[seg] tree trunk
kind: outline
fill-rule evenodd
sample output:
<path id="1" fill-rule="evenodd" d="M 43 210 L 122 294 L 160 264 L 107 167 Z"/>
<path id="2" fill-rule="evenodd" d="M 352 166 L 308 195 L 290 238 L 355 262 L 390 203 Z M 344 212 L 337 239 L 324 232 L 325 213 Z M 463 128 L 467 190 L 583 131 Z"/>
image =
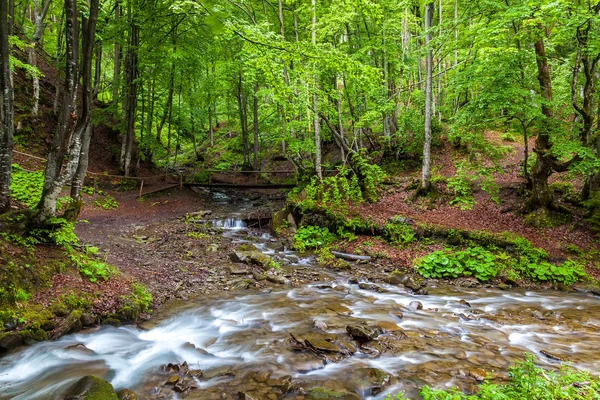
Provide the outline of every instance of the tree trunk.
<path id="1" fill-rule="evenodd" d="M 237 86 L 237 91 L 238 109 L 240 121 L 240 126 L 242 133 L 242 139 L 244 151 L 244 167 L 248 166 L 250 163 L 249 151 L 250 153 L 249 145 L 248 132 L 247 109 L 247 103 L 244 92 L 244 88 L 243 73 L 241 67 L 238 73 Z"/>
<path id="2" fill-rule="evenodd" d="M 531 172 L 532 193 L 530 198 L 526 201 L 526 211 L 533 211 L 538 209 L 559 210 L 554 203 L 554 195 L 548 184 L 548 179 L 553 171 L 553 158 L 550 152 L 551 150 L 550 133 L 553 123 L 553 113 L 550 107 L 550 103 L 552 100 L 552 92 L 550 72 L 543 38 L 541 38 L 535 42 L 535 48 L 536 60 L 538 72 L 537 76 L 540 86 L 543 102 L 541 107 L 544 120 L 538 133 L 535 144 L 534 151 L 537 155 L 535 163 Z"/>
<path id="3" fill-rule="evenodd" d="M 39 49 L 44 30 L 44 20 L 48 12 L 52 0 L 45 0 L 40 8 L 39 0 L 34 0 L 33 18 L 34 27 L 33 40 L 29 49 L 29 62 L 33 68 L 37 68 L 37 52 Z M 35 118 L 38 115 L 39 109 L 40 85 L 38 73 L 33 72 L 33 97 L 32 114 Z"/>
<path id="4" fill-rule="evenodd" d="M 171 69 L 170 77 L 169 90 L 168 96 L 164 111 L 160 122 L 157 128 L 157 133 L 156 138 L 157 144 L 161 145 L 161 133 L 165 123 L 166 123 L 170 111 L 172 107 L 173 98 L 174 90 L 174 83 L 175 65 L 173 62 Z"/>
<path id="5" fill-rule="evenodd" d="M 316 62 L 313 66 L 313 89 L 312 104 L 314 116 L 313 118 L 315 151 L 315 170 L 319 180 L 323 180 L 322 169 L 322 153 L 321 146 L 320 123 L 320 119 L 318 109 L 318 78 L 316 68 Z M 312 45 L 316 47 L 316 29 L 317 17 L 316 0 L 312 0 L 312 26 L 311 33 Z"/>
<path id="6" fill-rule="evenodd" d="M 102 46 L 103 45 L 99 44 L 96 46 L 95 67 L 94 85 L 93 89 L 92 98 L 95 99 L 97 98 L 99 92 L 101 79 L 102 51 Z"/>
<path id="7" fill-rule="evenodd" d="M 13 137 L 14 123 L 13 97 L 13 92 L 10 67 L 9 62 L 9 46 L 8 42 L 9 30 L 9 0 L 0 0 L 0 130 L 0 215 L 10 210 L 10 189 L 12 158 Z"/>
<path id="8" fill-rule="evenodd" d="M 424 132 L 425 136 L 423 152 L 423 163 L 421 185 L 420 189 L 424 192 L 429 192 L 431 185 L 430 179 L 431 169 L 431 141 L 432 133 L 431 129 L 432 107 L 432 51 L 430 43 L 432 39 L 431 31 L 434 9 L 434 2 L 426 3 L 425 16 L 425 29 L 426 33 L 425 40 L 427 54 L 426 61 L 426 82 L 425 105 L 425 121 Z"/>
<path id="9" fill-rule="evenodd" d="M 253 148 L 254 152 L 254 170 L 257 171 L 259 170 L 259 161 L 258 157 L 259 153 L 259 122 L 258 118 L 259 114 L 259 109 L 258 98 L 257 94 L 259 87 L 258 81 L 256 81 L 254 86 L 253 101 L 253 124 L 254 144 Z"/>
<path id="10" fill-rule="evenodd" d="M 119 42 L 115 42 L 114 47 L 114 61 L 112 89 L 113 93 L 113 104 L 115 107 L 115 113 L 117 108 L 120 83 L 120 78 L 121 50 Z M 120 0 L 116 0 L 115 7 L 115 18 L 118 22 L 121 16 L 121 7 L 119 1 Z"/>
<path id="11" fill-rule="evenodd" d="M 78 162 L 76 170 L 71 182 L 71 198 L 77 201 L 79 198 L 80 191 L 83 185 L 88 166 L 89 152 L 92 131 L 91 126 L 91 108 L 93 92 L 92 79 L 92 64 L 94 49 L 96 27 L 99 5 L 99 0 L 91 0 L 89 13 L 85 31 L 82 40 L 82 50 L 83 55 L 82 62 L 82 90 L 83 94 L 82 101 L 82 111 L 76 126 L 74 135 L 81 138 L 81 149 L 78 156 Z"/>
<path id="12" fill-rule="evenodd" d="M 47 160 L 42 195 L 38 206 L 39 212 L 37 218 L 39 223 L 56 215 L 56 203 L 64 185 L 71 180 L 76 169 L 82 144 L 81 137 L 72 134 L 77 120 L 75 101 L 78 78 L 78 65 L 77 12 L 75 0 L 64 0 L 65 11 L 66 55 L 65 80 L 64 87 L 62 91 L 62 101 L 57 128 Z M 69 154 L 67 165 L 63 168 L 63 158 Z"/>
<path id="13" fill-rule="evenodd" d="M 129 1 L 128 3 L 128 20 L 130 28 L 129 39 L 126 52 L 125 69 L 125 85 L 126 93 L 125 116 L 126 128 L 123 140 L 121 154 L 121 168 L 125 175 L 129 177 L 135 137 L 135 122 L 137 103 L 137 84 L 136 80 L 138 76 L 138 58 L 139 30 Z"/>

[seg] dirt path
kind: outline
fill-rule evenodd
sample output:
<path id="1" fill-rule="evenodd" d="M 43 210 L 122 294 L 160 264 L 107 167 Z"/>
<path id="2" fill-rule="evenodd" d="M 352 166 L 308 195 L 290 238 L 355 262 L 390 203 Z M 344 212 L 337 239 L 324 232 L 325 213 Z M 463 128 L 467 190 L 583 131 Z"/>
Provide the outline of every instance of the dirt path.
<path id="1" fill-rule="evenodd" d="M 185 215 L 211 209 L 211 216 L 224 217 L 235 211 L 239 198 L 215 204 L 211 193 L 173 189 L 150 197 L 140 202 L 134 192 L 118 193 L 111 193 L 120 206 L 115 210 L 104 210 L 88 205 L 82 212 L 81 218 L 90 222 L 77 224 L 76 232 L 82 242 L 99 247 L 106 255 L 108 263 L 117 267 L 120 272 L 131 277 L 147 286 L 152 293 L 157 306 L 173 298 L 184 299 L 196 293 L 209 293 L 227 289 L 229 273 L 226 267 L 229 263 L 228 255 L 233 248 L 233 244 L 221 235 L 194 235 L 195 229 L 194 224 L 186 224 Z M 244 200 L 260 198 L 261 194 L 244 192 L 237 195 L 248 196 Z"/>

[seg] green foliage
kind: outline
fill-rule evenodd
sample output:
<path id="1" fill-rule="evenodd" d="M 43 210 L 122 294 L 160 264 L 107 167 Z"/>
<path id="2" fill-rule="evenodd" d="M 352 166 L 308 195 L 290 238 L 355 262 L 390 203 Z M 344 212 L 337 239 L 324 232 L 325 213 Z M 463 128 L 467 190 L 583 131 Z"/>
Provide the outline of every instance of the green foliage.
<path id="1" fill-rule="evenodd" d="M 97 207 L 101 208 L 105 210 L 115 209 L 118 208 L 118 202 L 110 195 L 106 195 L 103 199 L 99 199 L 94 201 L 93 205 Z"/>
<path id="2" fill-rule="evenodd" d="M 24 290 L 20 288 L 17 288 L 14 294 L 14 301 L 17 302 L 25 302 L 32 296 Z"/>
<path id="3" fill-rule="evenodd" d="M 10 191 L 11 189 L 11 197 L 15 200 L 29 208 L 34 208 L 39 203 L 42 192 L 44 180 L 44 175 L 43 171 L 36 171 L 32 172 L 26 171 L 17 164 L 13 164 Z"/>
<path id="4" fill-rule="evenodd" d="M 436 251 L 428 255 L 417 261 L 417 271 L 426 278 L 457 278 L 461 276 L 473 276 L 481 281 L 487 281 L 494 278 L 499 273 L 495 255 L 489 251 L 481 247 L 474 247 L 461 251 Z"/>
<path id="5" fill-rule="evenodd" d="M 304 211 L 315 209 L 318 206 L 322 206 L 334 211 L 341 213 L 346 214 L 348 210 L 348 204 L 351 202 L 363 202 L 362 193 L 357 178 L 354 174 L 349 178 L 350 171 L 346 168 L 340 167 L 339 172 L 336 176 L 326 177 L 320 182 L 315 176 L 311 180 L 309 184 L 305 186 L 303 193 L 293 193 L 290 195 L 298 201 L 298 206 Z"/>
<path id="6" fill-rule="evenodd" d="M 325 227 L 309 226 L 299 227 L 294 236 L 294 248 L 300 251 L 304 251 L 308 249 L 318 249 L 326 246 L 335 240 L 335 236 Z"/>
<path id="7" fill-rule="evenodd" d="M 569 260 L 558 266 L 553 265 L 547 262 L 529 263 L 524 263 L 516 267 L 524 275 L 535 281 L 542 282 L 563 283 L 561 284 L 570 285 L 575 283 L 588 276 L 587 275 L 583 265 L 573 260 Z"/>
<path id="8" fill-rule="evenodd" d="M 456 175 L 448 179 L 447 187 L 454 193 L 454 199 L 450 201 L 450 204 L 458 204 L 459 208 L 463 210 L 470 210 L 475 204 L 475 200 L 473 196 L 473 192 L 472 185 L 473 177 L 469 177 L 462 173 L 462 169 L 459 169 Z"/>
<path id="9" fill-rule="evenodd" d="M 480 189 L 488 193 L 493 201 L 498 204 L 500 203 L 499 194 L 499 188 L 492 176 L 493 168 L 484 168 L 484 167 L 473 169 L 468 163 L 464 161 L 457 165 L 457 171 L 455 175 L 448 179 L 447 188 L 452 191 L 455 197 L 449 204 L 455 204 L 463 210 L 470 210 L 474 206 L 476 202 L 473 195 L 473 187 L 478 181 Z"/>
<path id="10" fill-rule="evenodd" d="M 128 300 L 139 306 L 140 312 L 147 312 L 149 309 L 153 301 L 153 297 L 152 295 L 145 286 L 139 283 L 133 283 L 131 294 L 127 297 L 127 301 Z"/>
<path id="11" fill-rule="evenodd" d="M 79 243 L 79 240 L 74 231 L 74 223 L 61 218 L 54 217 L 45 221 L 45 228 L 32 230 L 29 235 L 37 241 L 66 247 Z"/>
<path id="12" fill-rule="evenodd" d="M 377 189 L 387 174 L 377 165 L 369 162 L 365 157 L 355 154 L 352 159 L 361 179 L 347 167 L 338 167 L 338 175 L 325 177 L 320 181 L 314 176 L 302 191 L 296 190 L 290 194 L 290 200 L 297 203 L 300 208 L 305 212 L 319 207 L 324 208 L 330 213 L 347 214 L 349 204 L 367 201 L 371 202 L 377 200 Z"/>
<path id="13" fill-rule="evenodd" d="M 68 254 L 70 259 L 77 267 L 80 273 L 91 282 L 96 282 L 99 280 L 108 280 L 112 275 L 116 274 L 116 270 L 108 264 L 102 261 L 96 259 L 86 254 L 76 252 L 72 249 L 68 249 Z"/>
<path id="14" fill-rule="evenodd" d="M 402 245 L 407 245 L 415 241 L 416 236 L 411 226 L 408 224 L 401 222 L 397 223 L 389 222 L 384 226 L 384 232 L 386 240 L 393 244 Z"/>
<path id="15" fill-rule="evenodd" d="M 330 247 L 326 246 L 322 247 L 316 251 L 317 256 L 317 260 L 320 265 L 333 269 L 344 269 L 348 268 L 348 264 L 343 260 L 334 256 L 332 252 Z"/>
<path id="16" fill-rule="evenodd" d="M 477 394 L 467 395 L 456 390 L 437 390 L 426 386 L 421 390 L 420 395 L 423 400 L 512 400 L 516 399 L 529 400 L 583 400 L 600 398 L 600 381 L 598 377 L 591 376 L 589 372 L 577 370 L 571 367 L 565 366 L 559 372 L 544 370 L 535 366 L 533 355 L 527 355 L 526 360 L 509 369 L 509 376 L 510 380 L 507 384 L 501 385 L 490 383 L 482 384 Z M 401 394 L 395 399 L 402 399 Z"/>
<path id="17" fill-rule="evenodd" d="M 352 160 L 356 169 L 358 170 L 358 174 L 362 177 L 362 197 L 365 201 L 372 202 L 378 201 L 377 191 L 380 185 L 385 179 L 386 175 L 382 168 L 378 165 L 368 161 L 367 157 L 366 157 L 363 152 L 352 155 Z M 347 190 L 351 190 L 355 182 L 353 181 L 351 186 L 349 186 Z"/>
<path id="18" fill-rule="evenodd" d="M 66 306 L 71 310 L 78 309 L 89 309 L 92 307 L 92 303 L 88 296 L 75 294 L 72 290 L 69 294 L 63 294 L 58 301 Z"/>
<path id="19" fill-rule="evenodd" d="M 198 172 L 193 175 L 192 180 L 195 183 L 208 183 L 209 179 L 210 176 L 208 172 L 202 171 L 203 172 Z"/>
<path id="20" fill-rule="evenodd" d="M 193 231 L 195 232 L 188 232 L 187 235 L 188 237 L 196 239 L 203 239 L 208 238 L 211 236 L 206 233 L 201 232 L 197 232 Z"/>

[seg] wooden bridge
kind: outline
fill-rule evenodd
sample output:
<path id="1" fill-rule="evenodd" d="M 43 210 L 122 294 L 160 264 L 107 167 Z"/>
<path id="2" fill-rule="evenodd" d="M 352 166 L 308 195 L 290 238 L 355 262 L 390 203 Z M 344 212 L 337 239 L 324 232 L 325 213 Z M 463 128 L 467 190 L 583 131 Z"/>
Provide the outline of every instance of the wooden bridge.
<path id="1" fill-rule="evenodd" d="M 86 178 L 93 180 L 94 194 L 97 190 L 97 185 L 99 180 L 107 179 L 118 180 L 134 180 L 139 181 L 139 191 L 138 196 L 140 199 L 145 196 L 171 189 L 178 188 L 182 191 L 184 187 L 226 188 L 227 189 L 290 189 L 296 187 L 298 183 L 298 170 L 254 171 L 227 171 L 212 169 L 207 169 L 203 170 L 196 170 L 194 174 L 206 174 L 207 180 L 203 182 L 185 181 L 183 173 L 169 173 L 143 177 L 116 175 L 87 171 Z M 261 182 L 261 176 L 278 175 L 293 175 L 293 183 L 279 183 Z M 218 179 L 214 182 L 215 175 L 242 176 L 246 178 L 244 182 L 227 182 L 222 179 Z M 46 159 L 29 154 L 13 150 L 13 153 L 33 159 L 45 163 Z M 339 170 L 323 170 L 323 174 L 335 175 Z M 161 181 L 160 185 L 148 185 L 149 182 L 156 182 Z M 253 175 L 255 179 L 246 179 Z M 144 191 L 145 185 L 148 190 Z"/>

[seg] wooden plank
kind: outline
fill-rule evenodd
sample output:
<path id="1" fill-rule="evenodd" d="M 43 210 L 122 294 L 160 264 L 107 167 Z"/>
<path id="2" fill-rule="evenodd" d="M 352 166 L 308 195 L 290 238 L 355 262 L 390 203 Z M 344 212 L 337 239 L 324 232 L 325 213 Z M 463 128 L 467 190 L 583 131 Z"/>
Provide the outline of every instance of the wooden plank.
<path id="1" fill-rule="evenodd" d="M 232 184 L 210 183 L 183 183 L 183 186 L 190 187 L 206 187 L 225 188 L 248 189 L 284 189 L 295 188 L 297 184 Z"/>
<path id="2" fill-rule="evenodd" d="M 174 188 L 177 188 L 181 185 L 178 183 L 176 184 L 171 184 L 171 185 L 155 189 L 142 194 L 140 194 L 140 198 L 147 195 L 156 193 L 160 192 Z"/>

